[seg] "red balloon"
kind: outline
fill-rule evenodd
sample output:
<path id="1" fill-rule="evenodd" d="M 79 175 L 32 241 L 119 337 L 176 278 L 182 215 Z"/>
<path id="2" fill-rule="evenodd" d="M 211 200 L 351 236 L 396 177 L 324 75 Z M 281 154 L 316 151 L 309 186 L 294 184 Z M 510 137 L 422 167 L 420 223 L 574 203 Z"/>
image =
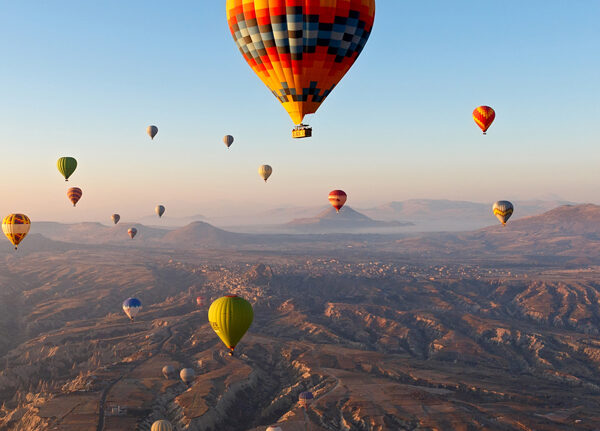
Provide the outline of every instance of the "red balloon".
<path id="1" fill-rule="evenodd" d="M 329 193 L 329 201 L 331 204 L 336 210 L 339 214 L 339 211 L 344 205 L 347 199 L 347 195 L 344 191 L 340 190 L 334 190 Z"/>
<path id="2" fill-rule="evenodd" d="M 482 130 L 484 135 L 493 122 L 495 118 L 495 111 L 491 107 L 487 106 L 480 106 L 473 111 L 473 118 L 476 123 Z"/>
<path id="3" fill-rule="evenodd" d="M 199 296 L 196 298 L 196 302 L 198 306 L 203 306 L 205 301 L 204 302 L 204 298 L 203 296 Z"/>

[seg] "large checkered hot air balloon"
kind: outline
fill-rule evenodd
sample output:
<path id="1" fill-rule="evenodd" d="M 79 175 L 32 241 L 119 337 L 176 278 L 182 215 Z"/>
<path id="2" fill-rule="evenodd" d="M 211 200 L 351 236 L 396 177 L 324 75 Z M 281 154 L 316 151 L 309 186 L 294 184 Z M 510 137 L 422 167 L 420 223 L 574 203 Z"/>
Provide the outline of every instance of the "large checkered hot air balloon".
<path id="1" fill-rule="evenodd" d="M 375 12 L 375 0 L 227 0 L 226 9 L 228 24 L 236 44 L 249 65 L 282 104 L 296 125 L 293 137 L 310 137 L 310 129 L 301 124 L 305 115 L 315 112 L 351 67 L 363 49 L 372 31 Z"/>

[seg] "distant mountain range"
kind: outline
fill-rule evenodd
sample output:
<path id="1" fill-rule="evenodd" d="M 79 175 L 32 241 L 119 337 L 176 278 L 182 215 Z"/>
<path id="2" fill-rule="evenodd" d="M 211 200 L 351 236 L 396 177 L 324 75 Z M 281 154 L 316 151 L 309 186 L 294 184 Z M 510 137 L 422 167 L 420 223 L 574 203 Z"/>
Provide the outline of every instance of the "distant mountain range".
<path id="1" fill-rule="evenodd" d="M 317 216 L 306 218 L 297 218 L 285 224 L 286 227 L 298 232 L 316 233 L 329 232 L 363 232 L 368 231 L 373 228 L 384 228 L 408 226 L 414 224 L 409 222 L 389 221 L 383 221 L 375 220 L 357 211 L 348 206 L 344 206 L 338 213 L 332 206 L 320 212 Z"/>
<path id="2" fill-rule="evenodd" d="M 496 220 L 491 211 L 493 202 L 483 203 L 463 201 L 426 199 L 413 199 L 402 201 L 396 201 L 374 207 L 362 208 L 351 207 L 357 212 L 373 221 L 392 222 L 392 225 L 372 224 L 368 227 L 369 231 L 405 233 L 410 232 L 424 232 L 465 231 L 477 229 L 494 224 Z M 328 204 L 317 206 L 275 208 L 260 212 L 237 215 L 213 217 L 209 216 L 202 220 L 230 230 L 245 232 L 277 233 L 286 232 L 331 232 L 331 226 L 316 219 L 322 219 L 327 209 L 330 216 L 335 213 Z M 512 201 L 515 206 L 513 219 L 540 214 L 562 205 L 573 204 L 572 202 L 553 200 L 531 200 L 529 201 Z M 356 226 L 349 219 L 349 225 L 343 226 L 346 231 L 350 227 L 355 227 L 360 231 L 366 227 L 365 220 L 361 221 L 355 218 Z M 305 224 L 304 228 L 298 227 Z M 336 221 L 342 221 L 337 217 Z M 313 230 L 308 229 L 311 225 Z"/>
<path id="3" fill-rule="evenodd" d="M 510 220 L 504 228 L 496 221 L 493 226 L 467 232 L 428 233 L 416 236 L 396 234 L 314 233 L 319 227 L 347 223 L 352 226 L 359 224 L 380 226 L 384 223 L 396 224 L 392 222 L 377 222 L 349 208 L 337 214 L 332 210 L 323 212 L 314 218 L 296 220 L 289 225 L 293 228 L 309 228 L 310 234 L 251 234 L 230 232 L 203 222 L 194 222 L 178 229 L 159 229 L 137 224 L 119 224 L 115 226 L 108 226 L 96 223 L 63 224 L 51 222 L 38 222 L 33 224 L 31 233 L 21 246 L 19 252 L 58 250 L 65 251 L 80 247 L 104 245 L 138 247 L 161 247 L 195 249 L 300 250 L 327 250 L 352 246 L 373 247 L 381 251 L 404 250 L 410 255 L 440 259 L 459 260 L 464 257 L 512 261 L 528 257 L 541 262 L 558 259 L 580 263 L 600 264 L 600 206 L 590 204 L 562 206 L 539 215 Z M 135 225 L 139 233 L 132 241 L 127 234 L 127 229 Z M 11 245 L 5 241 L 5 252 L 11 251 Z"/>

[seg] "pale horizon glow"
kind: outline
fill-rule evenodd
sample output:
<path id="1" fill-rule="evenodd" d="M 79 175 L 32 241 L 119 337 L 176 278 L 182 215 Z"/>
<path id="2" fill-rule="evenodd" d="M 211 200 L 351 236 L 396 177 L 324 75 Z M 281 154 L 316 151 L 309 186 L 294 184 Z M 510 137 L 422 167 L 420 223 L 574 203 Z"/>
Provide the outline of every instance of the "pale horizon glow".
<path id="1" fill-rule="evenodd" d="M 360 209 L 408 199 L 449 199 L 491 203 L 497 199 L 522 200 L 544 199 L 599 203 L 600 153 L 597 148 L 600 111 L 599 57 L 594 51 L 600 44 L 600 2 L 534 2 L 507 4 L 378 1 L 374 31 L 360 59 L 309 123 L 315 128 L 313 139 L 291 140 L 291 119 L 244 62 L 227 29 L 224 2 L 179 2 L 173 6 L 156 1 L 107 2 L 97 3 L 69 0 L 56 5 L 38 1 L 4 4 L 0 35 L 4 65 L 0 70 L 0 142 L 3 156 L 1 213 L 24 212 L 33 220 L 109 222 L 112 212 L 132 221 L 152 214 L 156 204 L 165 204 L 169 218 L 200 214 L 210 217 L 285 207 L 326 205 L 329 191 L 338 187 L 349 193 L 348 205 Z M 471 120 L 471 111 L 481 103 L 494 107 L 498 118 L 485 137 Z M 69 154 L 80 164 L 67 184 L 58 173 L 55 160 Z M 83 198 L 74 209 L 65 193 L 71 185 L 83 188 Z M 267 185 L 258 177 L 257 167 L 265 162 L 275 169 Z M 146 126 L 156 124 L 160 130 L 153 142 L 146 134 Z M 222 141 L 224 134 L 232 134 L 236 140 L 228 151 Z"/>

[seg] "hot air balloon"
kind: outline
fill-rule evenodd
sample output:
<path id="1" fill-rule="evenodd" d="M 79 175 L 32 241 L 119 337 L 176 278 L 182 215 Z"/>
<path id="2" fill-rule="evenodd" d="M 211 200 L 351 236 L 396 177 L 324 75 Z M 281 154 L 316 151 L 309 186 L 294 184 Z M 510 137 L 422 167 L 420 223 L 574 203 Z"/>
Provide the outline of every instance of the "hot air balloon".
<path id="1" fill-rule="evenodd" d="M 232 356 L 235 348 L 250 326 L 253 320 L 253 310 L 251 304 L 244 299 L 235 295 L 228 295 L 215 300 L 211 305 L 208 312 L 208 319 L 212 328 L 222 341 L 230 350 L 229 354 Z"/>
<path id="2" fill-rule="evenodd" d="M 162 368 L 162 372 L 164 376 L 166 379 L 170 379 L 175 373 L 176 372 L 175 368 L 171 365 L 166 365 Z"/>
<path id="3" fill-rule="evenodd" d="M 268 431 L 282 431 L 282 428 L 278 426 L 270 426 L 265 430 Z"/>
<path id="4" fill-rule="evenodd" d="M 347 195 L 344 191 L 340 190 L 334 190 L 329 193 L 329 197 L 328 198 L 331 205 L 337 210 L 335 211 L 339 213 L 339 211 L 344 205 L 347 199 Z"/>
<path id="5" fill-rule="evenodd" d="M 311 136 L 310 128 L 301 124 L 305 115 L 315 112 L 351 67 L 363 49 L 371 33 L 375 14 L 375 0 L 280 0 L 276 1 L 254 0 L 226 0 L 226 11 L 229 28 L 240 51 L 249 65 L 277 99 L 281 102 L 295 124 L 299 125 L 292 134 L 294 138 Z"/>
<path id="6" fill-rule="evenodd" d="M 152 424 L 151 431 L 173 431 L 174 429 L 172 425 L 169 421 L 165 420 L 159 420 L 157 421 L 156 421 Z"/>
<path id="7" fill-rule="evenodd" d="M 76 187 L 72 187 L 67 190 L 67 195 L 69 199 L 73 204 L 74 208 L 80 199 L 82 196 L 82 191 L 80 188 Z"/>
<path id="8" fill-rule="evenodd" d="M 142 305 L 140 300 L 132 297 L 127 299 L 123 302 L 122 307 L 124 311 L 131 320 L 134 321 L 135 316 L 141 311 Z"/>
<path id="9" fill-rule="evenodd" d="M 131 239 L 132 239 L 136 236 L 137 232 L 137 229 L 134 227 L 128 229 L 128 233 Z"/>
<path id="10" fill-rule="evenodd" d="M 302 407 L 307 408 L 312 402 L 314 398 L 314 396 L 311 392 L 307 391 L 299 394 L 299 402 Z"/>
<path id="11" fill-rule="evenodd" d="M 162 205 L 157 205 L 155 209 L 156 214 L 161 218 L 165 211 L 165 207 Z"/>
<path id="12" fill-rule="evenodd" d="M 203 306 L 205 301 L 203 296 L 197 296 L 196 298 L 196 302 L 199 307 Z"/>
<path id="13" fill-rule="evenodd" d="M 494 215 L 498 218 L 503 225 L 504 226 L 513 213 L 514 207 L 512 203 L 508 201 L 501 200 L 494 203 L 493 207 L 493 211 Z"/>
<path id="14" fill-rule="evenodd" d="M 112 220 L 115 225 L 119 222 L 120 219 L 120 215 L 118 214 L 113 214 L 111 217 Z"/>
<path id="15" fill-rule="evenodd" d="M 261 177 L 265 182 L 266 183 L 268 178 L 271 176 L 272 172 L 273 171 L 271 166 L 267 165 L 261 165 L 258 170 L 258 172 Z"/>
<path id="16" fill-rule="evenodd" d="M 224 135 L 223 141 L 227 147 L 228 148 L 231 146 L 234 141 L 234 137 L 230 135 L 226 135 L 225 137 Z"/>
<path id="17" fill-rule="evenodd" d="M 195 377 L 195 373 L 193 369 L 189 368 L 185 368 L 180 371 L 180 377 L 183 382 L 187 385 L 189 385 L 194 381 Z"/>
<path id="18" fill-rule="evenodd" d="M 155 136 L 156 136 L 158 132 L 158 128 L 156 126 L 152 125 L 151 125 L 147 127 L 147 133 L 151 138 L 153 140 Z"/>
<path id="19" fill-rule="evenodd" d="M 25 215 L 16 213 L 17 214 L 11 214 L 5 217 L 2 222 L 2 230 L 7 237 L 15 247 L 15 250 L 17 250 L 18 246 L 28 233 L 30 229 L 31 223 L 29 218 Z"/>
<path id="20" fill-rule="evenodd" d="M 495 111 L 491 107 L 487 106 L 480 106 L 473 111 L 473 118 L 476 123 L 482 130 L 484 135 L 486 135 L 486 132 L 493 122 L 495 118 Z"/>
<path id="21" fill-rule="evenodd" d="M 60 157 L 57 162 L 57 166 L 59 171 L 64 177 L 66 182 L 68 179 L 75 171 L 77 166 L 77 162 L 75 158 L 71 157 Z"/>

